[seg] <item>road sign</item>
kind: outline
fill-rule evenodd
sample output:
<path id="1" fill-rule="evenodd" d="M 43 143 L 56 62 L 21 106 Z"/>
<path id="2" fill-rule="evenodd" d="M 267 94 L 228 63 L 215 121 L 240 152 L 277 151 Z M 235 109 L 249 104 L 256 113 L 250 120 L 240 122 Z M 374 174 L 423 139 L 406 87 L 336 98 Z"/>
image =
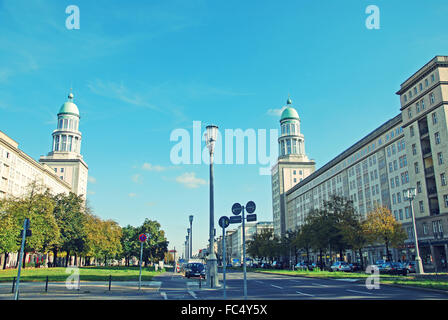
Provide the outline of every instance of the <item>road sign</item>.
<path id="1" fill-rule="evenodd" d="M 235 203 L 235 205 L 234 203 L 231 210 L 234 215 L 238 215 L 242 212 L 242 208 L 241 204 L 237 203 Z"/>
<path id="2" fill-rule="evenodd" d="M 147 238 L 147 235 L 145 234 L 141 234 L 139 237 L 140 242 L 146 242 Z"/>
<path id="3" fill-rule="evenodd" d="M 255 214 L 249 214 L 251 215 L 247 215 L 247 221 L 249 222 L 256 221 L 257 219 L 257 215 Z"/>
<path id="4" fill-rule="evenodd" d="M 241 216 L 231 216 L 229 220 L 230 224 L 237 223 L 241 223 L 242 221 Z"/>
<path id="5" fill-rule="evenodd" d="M 219 223 L 220 227 L 224 228 L 224 229 L 228 227 L 230 223 L 230 219 L 226 216 L 222 216 L 219 220 Z"/>
<path id="6" fill-rule="evenodd" d="M 246 205 L 246 209 L 247 213 L 251 214 L 251 213 L 255 212 L 256 206 L 254 202 L 253 201 L 249 201 Z"/>

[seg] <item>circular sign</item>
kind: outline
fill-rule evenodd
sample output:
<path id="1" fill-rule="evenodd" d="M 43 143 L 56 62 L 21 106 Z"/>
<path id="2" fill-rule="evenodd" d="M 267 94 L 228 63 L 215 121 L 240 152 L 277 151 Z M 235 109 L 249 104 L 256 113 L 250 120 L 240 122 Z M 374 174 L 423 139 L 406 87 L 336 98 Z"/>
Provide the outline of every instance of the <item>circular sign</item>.
<path id="1" fill-rule="evenodd" d="M 139 236 L 139 240 L 142 242 L 146 242 L 147 238 L 147 235 L 146 234 L 142 234 Z"/>
<path id="2" fill-rule="evenodd" d="M 251 213 L 255 212 L 256 206 L 254 202 L 253 201 L 249 201 L 246 205 L 246 209 L 247 213 L 251 214 Z"/>
<path id="3" fill-rule="evenodd" d="M 235 215 L 239 215 L 241 213 L 242 209 L 242 208 L 241 204 L 237 203 L 235 203 L 234 205 L 233 203 L 232 210 L 231 208 L 233 214 Z"/>
<path id="4" fill-rule="evenodd" d="M 219 223 L 220 227 L 224 228 L 224 229 L 228 227 L 230 223 L 230 219 L 226 216 L 222 216 L 219 220 Z"/>

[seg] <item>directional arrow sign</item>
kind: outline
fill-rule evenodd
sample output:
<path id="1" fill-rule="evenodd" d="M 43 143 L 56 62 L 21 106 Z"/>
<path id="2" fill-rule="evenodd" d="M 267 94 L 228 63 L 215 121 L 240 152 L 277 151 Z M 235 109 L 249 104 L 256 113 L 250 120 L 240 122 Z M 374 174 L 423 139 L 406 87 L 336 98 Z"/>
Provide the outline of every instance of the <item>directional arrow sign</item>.
<path id="1" fill-rule="evenodd" d="M 236 223 L 241 223 L 242 221 L 241 216 L 237 215 L 239 216 L 233 216 L 229 218 L 231 219 L 229 219 L 231 224 Z"/>
<path id="2" fill-rule="evenodd" d="M 241 204 L 237 203 L 235 203 L 235 205 L 234 203 L 231 210 L 234 215 L 238 215 L 242 212 L 242 208 Z"/>
<path id="3" fill-rule="evenodd" d="M 247 213 L 251 214 L 251 213 L 255 212 L 256 206 L 254 202 L 253 201 L 249 201 L 246 205 L 246 209 Z"/>
<path id="4" fill-rule="evenodd" d="M 257 215 L 255 214 L 249 214 L 251 215 L 247 215 L 247 220 L 248 222 L 257 221 Z"/>
<path id="5" fill-rule="evenodd" d="M 224 227 L 224 229 L 228 227 L 230 223 L 230 219 L 226 216 L 222 216 L 219 220 L 219 224 L 223 229 Z"/>

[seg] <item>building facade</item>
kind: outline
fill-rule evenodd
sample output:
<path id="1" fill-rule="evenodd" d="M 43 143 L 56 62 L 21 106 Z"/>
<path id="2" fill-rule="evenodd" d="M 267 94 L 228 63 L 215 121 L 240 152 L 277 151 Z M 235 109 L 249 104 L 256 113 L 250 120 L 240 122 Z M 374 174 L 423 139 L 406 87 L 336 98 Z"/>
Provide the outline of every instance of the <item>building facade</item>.
<path id="1" fill-rule="evenodd" d="M 364 216 L 377 205 L 387 206 L 408 233 L 409 238 L 403 247 L 394 250 L 393 255 L 396 260 L 415 260 L 415 254 L 410 203 L 403 198 L 403 190 L 414 186 L 417 190 L 417 195 L 413 203 L 420 251 L 426 271 L 441 270 L 448 255 L 448 238 L 443 231 L 448 229 L 448 190 L 446 182 L 448 149 L 448 56 L 437 56 L 404 82 L 397 93 L 400 97 L 401 105 L 401 113 L 388 121 L 303 180 L 286 191 L 286 209 L 285 230 L 293 230 L 301 226 L 310 209 L 319 208 L 333 194 L 344 196 L 352 200 L 357 211 Z M 366 259 L 371 263 L 385 257 L 385 247 L 369 247 L 364 254 Z M 274 215 L 274 223 L 279 224 Z"/>
<path id="2" fill-rule="evenodd" d="M 226 262 L 237 265 L 241 264 L 243 261 L 243 231 L 242 224 L 240 224 L 237 229 L 226 231 Z M 273 231 L 273 222 L 259 221 L 261 222 L 251 222 L 245 223 L 246 237 L 246 243 L 253 239 L 254 235 L 259 234 L 264 230 L 268 230 Z M 217 254 L 220 259 L 218 260 L 222 261 L 223 254 L 222 247 L 222 236 L 220 236 L 217 241 Z M 254 258 L 247 254 L 246 256 L 249 260 Z"/>
<path id="3" fill-rule="evenodd" d="M 272 197 L 274 229 L 274 234 L 279 237 L 285 234 L 287 222 L 286 209 L 286 192 L 309 175 L 315 171 L 315 162 L 307 157 L 305 150 L 305 139 L 300 130 L 300 119 L 298 113 L 292 106 L 292 101 L 288 97 L 287 104 L 282 113 L 280 121 L 281 129 L 281 134 L 278 140 L 279 146 L 279 155 L 277 163 L 272 167 L 271 174 Z"/>

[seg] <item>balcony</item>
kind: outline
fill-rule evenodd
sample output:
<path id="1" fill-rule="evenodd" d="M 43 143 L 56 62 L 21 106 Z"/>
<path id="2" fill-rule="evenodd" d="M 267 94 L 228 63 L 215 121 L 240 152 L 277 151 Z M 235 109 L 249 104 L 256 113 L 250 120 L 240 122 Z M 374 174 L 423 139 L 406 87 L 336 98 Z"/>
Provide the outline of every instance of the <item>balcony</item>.
<path id="1" fill-rule="evenodd" d="M 430 209 L 430 214 L 431 216 L 438 215 L 440 214 L 440 210 L 438 209 Z"/>
<path id="2" fill-rule="evenodd" d="M 428 127 L 423 127 L 425 128 L 421 128 L 419 132 L 420 132 L 420 135 L 421 137 L 427 134 L 428 134 L 429 130 Z"/>
<path id="3" fill-rule="evenodd" d="M 430 187 L 432 188 L 428 188 L 428 197 L 432 198 L 437 197 L 437 191 L 436 187 Z"/>
<path id="4" fill-rule="evenodd" d="M 425 168 L 425 175 L 429 176 L 434 175 L 434 168 L 432 165 L 431 167 Z"/>
<path id="5" fill-rule="evenodd" d="M 425 148 L 423 148 L 422 151 L 423 157 L 425 158 L 429 156 L 431 156 L 431 148 L 429 147 Z"/>

